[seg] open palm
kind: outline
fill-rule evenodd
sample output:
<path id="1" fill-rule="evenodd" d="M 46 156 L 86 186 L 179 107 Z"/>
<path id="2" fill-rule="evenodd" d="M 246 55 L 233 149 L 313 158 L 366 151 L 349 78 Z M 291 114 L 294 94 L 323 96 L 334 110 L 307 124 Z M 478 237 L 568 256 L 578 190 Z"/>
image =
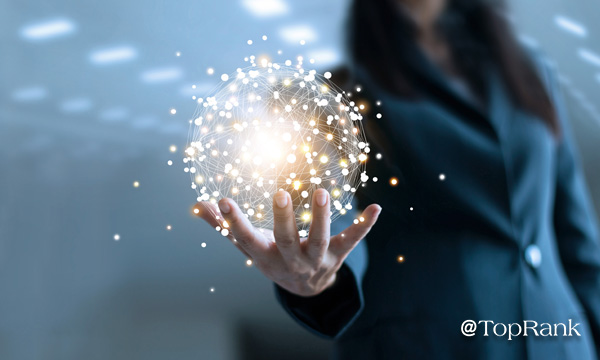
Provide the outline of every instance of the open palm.
<path id="1" fill-rule="evenodd" d="M 254 262 L 255 266 L 267 277 L 288 291 L 301 296 L 310 296 L 317 295 L 335 282 L 337 272 L 352 249 L 364 238 L 376 221 L 381 211 L 381 206 L 374 204 L 368 206 L 360 217 L 358 223 L 354 223 L 339 234 L 330 236 L 330 198 L 326 189 L 319 189 L 314 192 L 312 200 L 312 220 L 308 238 L 299 238 L 291 196 L 286 191 L 280 191 L 275 194 L 273 203 L 274 225 L 273 231 L 255 228 L 232 199 L 221 199 L 218 204 L 220 214 L 215 205 L 208 202 L 196 203 L 197 214 L 214 227 L 220 226 L 231 230 L 227 236 L 236 246 L 241 251 Z"/>

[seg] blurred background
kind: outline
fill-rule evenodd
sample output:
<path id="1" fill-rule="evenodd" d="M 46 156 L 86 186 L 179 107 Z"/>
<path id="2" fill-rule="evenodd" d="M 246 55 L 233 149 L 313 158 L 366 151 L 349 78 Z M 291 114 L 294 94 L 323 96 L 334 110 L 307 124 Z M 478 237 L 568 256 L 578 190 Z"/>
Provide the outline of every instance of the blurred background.
<path id="1" fill-rule="evenodd" d="M 196 106 L 192 96 L 200 96 L 216 84 L 220 75 L 245 66 L 244 56 L 282 53 L 283 57 L 315 58 L 318 71 L 330 70 L 344 61 L 343 36 L 347 0 L 318 1 L 314 0 L 126 1 L 27 1 L 1 0 L 0 5 L 0 359 L 327 359 L 330 343 L 313 336 L 294 323 L 275 302 L 272 286 L 231 244 L 189 212 L 196 198 L 181 162 L 187 135 L 188 121 Z M 558 66 L 586 173 L 597 210 L 600 206 L 600 80 L 600 3 L 596 0 L 512 0 L 511 16 L 523 41 L 541 49 Z"/>

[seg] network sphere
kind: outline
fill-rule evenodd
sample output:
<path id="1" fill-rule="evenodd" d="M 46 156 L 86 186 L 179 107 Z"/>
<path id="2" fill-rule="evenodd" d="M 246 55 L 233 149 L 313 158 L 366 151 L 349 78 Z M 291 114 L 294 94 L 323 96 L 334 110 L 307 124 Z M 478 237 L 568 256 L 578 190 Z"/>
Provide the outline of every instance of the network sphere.
<path id="1" fill-rule="evenodd" d="M 330 74 L 321 75 L 312 70 L 306 70 L 300 65 L 268 63 L 264 61 L 229 75 L 222 75 L 220 85 L 207 97 L 198 99 L 198 106 L 191 122 L 184 170 L 191 175 L 191 186 L 197 193 L 197 200 L 215 202 L 226 196 L 236 201 L 249 220 L 258 228 L 273 229 L 273 197 L 277 191 L 284 190 L 291 194 L 299 234 L 306 237 L 311 219 L 312 195 L 317 188 L 324 188 L 331 194 L 331 221 L 352 209 L 351 201 L 358 187 L 369 180 L 364 167 L 370 150 L 364 137 L 359 106 L 329 80 Z"/>

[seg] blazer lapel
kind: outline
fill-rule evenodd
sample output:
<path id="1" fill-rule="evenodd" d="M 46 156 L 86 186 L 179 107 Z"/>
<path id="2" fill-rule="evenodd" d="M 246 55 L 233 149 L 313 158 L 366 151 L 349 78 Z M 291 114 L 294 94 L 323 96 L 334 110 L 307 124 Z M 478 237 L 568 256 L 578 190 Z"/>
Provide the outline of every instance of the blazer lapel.
<path id="1" fill-rule="evenodd" d="M 492 73 L 490 76 L 488 83 L 489 89 L 489 95 L 487 117 L 494 128 L 500 140 L 506 139 L 506 134 L 514 107 L 510 98 L 504 87 L 502 80 L 498 74 Z"/>
<path id="2" fill-rule="evenodd" d="M 461 118 L 477 118 L 485 124 L 489 125 L 498 138 L 505 130 L 512 107 L 510 99 L 508 98 L 499 75 L 494 72 L 490 72 L 487 83 L 487 102 L 481 106 L 464 94 L 458 91 L 450 82 L 448 76 L 421 51 L 417 50 L 415 55 L 422 67 L 421 72 L 426 79 L 423 80 L 430 86 L 429 93 L 434 97 L 437 102 L 444 103 L 449 107 L 461 113 Z"/>

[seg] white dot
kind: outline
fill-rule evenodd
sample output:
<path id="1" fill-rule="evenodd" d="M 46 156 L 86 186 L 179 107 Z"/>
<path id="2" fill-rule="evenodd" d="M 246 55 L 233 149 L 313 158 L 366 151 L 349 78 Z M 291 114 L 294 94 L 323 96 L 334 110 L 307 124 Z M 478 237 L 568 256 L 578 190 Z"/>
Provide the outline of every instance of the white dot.
<path id="1" fill-rule="evenodd" d="M 439 175 L 439 179 L 442 181 L 444 181 L 446 177 L 445 174 L 444 175 L 443 173 Z"/>
<path id="2" fill-rule="evenodd" d="M 325 71 L 324 76 L 326 79 L 330 79 L 332 75 L 331 72 L 326 72 Z"/>
<path id="3" fill-rule="evenodd" d="M 230 235 L 229 234 L 229 230 L 228 229 L 225 229 L 221 230 L 221 235 L 226 236 Z"/>
<path id="4" fill-rule="evenodd" d="M 206 72 L 207 72 L 208 75 L 210 75 L 214 74 L 214 69 L 209 67 Z"/>
<path id="5" fill-rule="evenodd" d="M 230 77 L 226 74 L 222 74 L 221 76 L 221 80 L 223 81 L 227 81 L 229 78 Z"/>
<path id="6" fill-rule="evenodd" d="M 178 57 L 181 56 L 181 52 L 176 52 L 176 56 Z"/>
<path id="7" fill-rule="evenodd" d="M 212 293 L 216 292 L 215 291 L 215 288 L 213 287 L 212 287 L 208 290 Z"/>
<path id="8" fill-rule="evenodd" d="M 175 110 L 177 109 L 172 108 L 171 110 L 170 108 L 170 113 L 173 115 L 175 115 L 177 111 Z"/>
<path id="9" fill-rule="evenodd" d="M 119 234 L 115 234 L 113 237 L 113 238 L 115 241 L 119 241 L 120 240 L 120 236 Z"/>
<path id="10" fill-rule="evenodd" d="M 248 40 L 247 43 L 248 45 L 252 45 L 253 41 L 252 40 Z"/>
<path id="11" fill-rule="evenodd" d="M 263 35 L 262 38 L 262 40 L 266 41 L 267 40 L 267 36 L 265 35 Z"/>
<path id="12" fill-rule="evenodd" d="M 167 162 L 168 166 L 170 166 L 174 163 L 173 162 L 172 160 L 168 160 Z"/>
<path id="13" fill-rule="evenodd" d="M 204 248 L 208 245 L 204 242 L 202 242 L 201 245 L 202 248 Z"/>

